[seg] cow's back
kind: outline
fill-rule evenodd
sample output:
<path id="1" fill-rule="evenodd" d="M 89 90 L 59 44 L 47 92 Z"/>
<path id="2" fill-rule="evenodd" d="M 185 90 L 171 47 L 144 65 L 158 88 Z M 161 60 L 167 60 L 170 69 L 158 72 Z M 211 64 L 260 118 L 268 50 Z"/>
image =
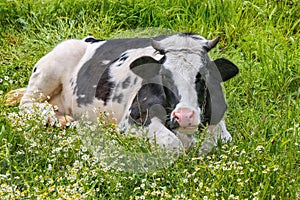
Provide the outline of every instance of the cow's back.
<path id="1" fill-rule="evenodd" d="M 77 98 L 77 102 L 79 106 L 88 104 L 92 103 L 95 96 L 104 100 L 108 97 L 102 94 L 108 93 L 105 91 L 111 87 L 109 86 L 104 86 L 108 88 L 101 90 L 104 82 L 106 83 L 109 78 L 108 71 L 108 67 L 125 52 L 129 50 L 147 47 L 150 46 L 150 38 L 130 38 L 128 39 L 115 39 L 99 42 L 99 46 L 95 43 L 87 47 L 93 50 L 87 53 L 93 55 L 87 55 L 89 58 L 80 66 L 79 70 L 76 75 L 76 88 L 74 88 L 74 93 L 78 96 L 83 98 Z M 96 90 L 97 86 L 99 94 L 96 94 Z"/>

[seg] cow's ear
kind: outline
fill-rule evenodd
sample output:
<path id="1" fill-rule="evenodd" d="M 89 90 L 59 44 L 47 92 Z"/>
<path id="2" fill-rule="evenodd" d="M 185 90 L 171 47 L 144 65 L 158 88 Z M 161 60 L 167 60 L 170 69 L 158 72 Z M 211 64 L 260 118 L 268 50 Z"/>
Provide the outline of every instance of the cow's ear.
<path id="1" fill-rule="evenodd" d="M 232 78 L 236 75 L 238 74 L 239 70 L 237 66 L 230 61 L 224 58 L 220 58 L 215 60 L 214 61 L 221 75 L 223 81 L 226 81 Z"/>
<path id="2" fill-rule="evenodd" d="M 161 70 L 161 65 L 163 62 L 165 58 L 166 57 L 162 57 L 160 60 L 156 60 L 152 57 L 148 56 L 143 56 L 139 58 L 138 58 L 131 63 L 130 65 L 130 69 L 137 75 L 144 79 L 149 79 L 159 74 L 160 68 Z"/>

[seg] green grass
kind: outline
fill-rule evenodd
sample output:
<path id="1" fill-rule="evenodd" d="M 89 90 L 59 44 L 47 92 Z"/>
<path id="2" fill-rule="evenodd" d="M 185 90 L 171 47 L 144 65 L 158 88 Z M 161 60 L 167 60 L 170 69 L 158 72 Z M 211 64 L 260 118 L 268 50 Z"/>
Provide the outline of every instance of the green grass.
<path id="1" fill-rule="evenodd" d="M 300 193 L 300 66 L 300 31 L 300 4 L 298 0 L 259 0 L 249 1 L 213 0 L 193 1 L 184 0 L 164 1 L 145 0 L 135 1 L 97 0 L 60 1 L 56 0 L 32 1 L 10 1 L 0 0 L 0 7 L 0 132 L 0 199 L 44 198 L 53 199 L 57 198 L 68 199 L 77 198 L 98 199 L 177 199 L 300 199 Z M 229 106 L 226 117 L 227 126 L 233 137 L 233 142 L 221 146 L 207 156 L 199 157 L 194 149 L 186 155 L 182 156 L 173 164 L 149 173 L 131 173 L 121 169 L 111 168 L 104 162 L 99 162 L 84 145 L 75 127 L 66 129 L 53 126 L 43 126 L 43 120 L 41 115 L 22 115 L 17 107 L 4 107 L 4 95 L 13 88 L 26 87 L 34 64 L 60 41 L 70 38 L 83 38 L 89 35 L 101 38 L 108 38 L 122 36 L 133 36 L 136 30 L 149 29 L 148 35 L 166 32 L 192 31 L 211 39 L 219 34 L 222 40 L 210 54 L 212 58 L 225 57 L 233 61 L 240 69 L 240 74 L 225 84 L 227 102 Z M 102 130 L 113 139 L 117 139 L 122 144 L 138 151 L 149 151 L 149 147 L 143 148 L 144 142 L 140 139 L 116 136 L 113 125 L 106 124 Z"/>

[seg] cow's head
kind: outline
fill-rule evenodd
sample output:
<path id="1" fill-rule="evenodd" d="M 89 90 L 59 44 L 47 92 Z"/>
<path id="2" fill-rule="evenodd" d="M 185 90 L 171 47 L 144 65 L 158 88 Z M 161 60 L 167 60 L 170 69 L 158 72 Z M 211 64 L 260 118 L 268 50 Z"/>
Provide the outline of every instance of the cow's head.
<path id="1" fill-rule="evenodd" d="M 219 36 L 211 40 L 207 40 L 199 35 L 188 33 L 170 36 L 160 41 L 152 40 L 151 45 L 158 53 L 164 55 L 163 59 L 157 62 L 162 65 L 153 65 L 156 70 L 162 78 L 162 84 L 165 94 L 156 94 L 164 96 L 168 103 L 166 112 L 169 121 L 167 125 L 171 129 L 184 129 L 185 132 L 193 131 L 199 127 L 199 125 L 216 124 L 221 120 L 227 108 L 221 86 L 221 82 L 228 80 L 233 77 L 238 73 L 238 68 L 232 63 L 225 59 L 219 59 L 212 61 L 208 58 L 208 53 L 212 48 L 216 46 L 219 41 Z M 156 61 L 150 59 L 152 63 Z M 144 73 L 145 76 L 150 73 Z"/>

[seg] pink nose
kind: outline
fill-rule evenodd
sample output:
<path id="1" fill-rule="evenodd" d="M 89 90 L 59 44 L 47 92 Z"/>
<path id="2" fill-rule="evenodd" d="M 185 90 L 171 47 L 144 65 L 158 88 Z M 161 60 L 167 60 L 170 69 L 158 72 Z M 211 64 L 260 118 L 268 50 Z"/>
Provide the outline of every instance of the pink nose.
<path id="1" fill-rule="evenodd" d="M 178 111 L 174 112 L 173 111 L 173 116 L 179 124 L 181 127 L 185 127 L 192 126 L 195 124 L 195 112 L 193 110 L 186 108 L 180 108 Z"/>

